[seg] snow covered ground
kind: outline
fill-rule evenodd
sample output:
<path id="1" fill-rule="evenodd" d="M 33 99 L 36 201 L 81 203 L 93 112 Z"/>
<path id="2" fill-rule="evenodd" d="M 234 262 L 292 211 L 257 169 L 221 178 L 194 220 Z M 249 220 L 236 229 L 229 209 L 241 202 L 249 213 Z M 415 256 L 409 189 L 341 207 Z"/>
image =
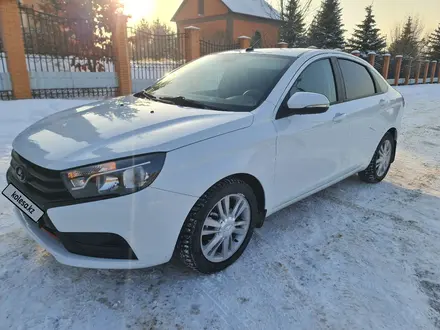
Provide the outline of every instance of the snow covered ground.
<path id="1" fill-rule="evenodd" d="M 350 178 L 268 218 L 263 228 L 258 230 L 241 259 L 223 273 L 210 276 L 202 276 L 170 264 L 150 269 L 131 271 L 106 271 L 78 269 L 60 265 L 26 235 L 13 218 L 11 204 L 0 196 L 0 329 L 297 329 L 433 329 L 440 327 L 440 85 L 400 87 L 408 104 L 396 162 L 385 182 L 378 185 L 361 184 L 357 177 Z M 13 137 L 28 125 L 47 114 L 89 101 L 33 100 L 0 102 L 0 187 L 5 186 L 5 177 Z"/>

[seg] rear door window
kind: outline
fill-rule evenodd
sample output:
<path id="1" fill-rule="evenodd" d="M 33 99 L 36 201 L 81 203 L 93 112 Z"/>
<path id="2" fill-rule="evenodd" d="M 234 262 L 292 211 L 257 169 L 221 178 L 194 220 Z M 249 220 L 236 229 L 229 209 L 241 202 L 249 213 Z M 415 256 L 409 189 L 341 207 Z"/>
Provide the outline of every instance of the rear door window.
<path id="1" fill-rule="evenodd" d="M 353 100 L 375 95 L 376 91 L 374 82 L 368 70 L 365 66 L 359 64 L 353 61 L 341 59 L 338 59 L 339 64 L 341 69 L 344 82 L 346 90 L 346 95 L 348 100 Z"/>
<path id="2" fill-rule="evenodd" d="M 372 74 L 376 84 L 377 93 L 386 93 L 388 90 L 388 84 L 382 76 L 374 70 L 370 70 L 371 74 Z"/>

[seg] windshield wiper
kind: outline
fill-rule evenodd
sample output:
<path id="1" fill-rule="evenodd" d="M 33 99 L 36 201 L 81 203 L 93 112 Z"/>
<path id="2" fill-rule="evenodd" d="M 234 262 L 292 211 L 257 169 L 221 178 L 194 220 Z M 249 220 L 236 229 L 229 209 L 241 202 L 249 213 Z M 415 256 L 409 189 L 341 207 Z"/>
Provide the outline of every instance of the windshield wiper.
<path id="1" fill-rule="evenodd" d="M 174 102 L 166 100 L 162 98 L 159 98 L 150 93 L 149 93 L 145 91 L 141 91 L 141 92 L 135 94 L 134 96 L 137 97 L 147 98 L 147 99 L 168 104 L 174 104 Z"/>
<path id="2" fill-rule="evenodd" d="M 176 96 L 178 97 L 162 97 L 157 99 L 171 102 L 176 105 L 205 109 L 218 110 L 224 110 L 222 109 L 207 105 L 201 102 L 185 98 L 186 97 L 180 96 Z"/>

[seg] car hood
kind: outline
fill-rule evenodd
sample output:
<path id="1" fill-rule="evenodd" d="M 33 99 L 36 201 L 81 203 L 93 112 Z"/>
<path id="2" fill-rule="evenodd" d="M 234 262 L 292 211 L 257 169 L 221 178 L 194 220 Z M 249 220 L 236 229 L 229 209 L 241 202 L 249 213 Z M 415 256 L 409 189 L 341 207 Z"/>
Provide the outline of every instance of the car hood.
<path id="1" fill-rule="evenodd" d="M 14 150 L 26 159 L 42 167 L 57 170 L 61 170 L 112 159 L 116 159 L 139 154 L 169 151 L 210 138 L 250 126 L 253 121 L 253 114 L 246 112 L 231 112 L 207 110 L 176 106 L 130 96 L 98 102 L 63 111 L 45 118 L 34 124 L 17 136 L 13 143 Z"/>

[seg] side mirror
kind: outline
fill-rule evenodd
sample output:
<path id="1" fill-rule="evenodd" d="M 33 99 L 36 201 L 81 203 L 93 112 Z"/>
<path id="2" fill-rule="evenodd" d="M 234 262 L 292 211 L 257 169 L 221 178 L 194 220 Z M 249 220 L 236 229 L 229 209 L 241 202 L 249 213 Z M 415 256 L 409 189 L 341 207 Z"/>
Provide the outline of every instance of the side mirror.
<path id="1" fill-rule="evenodd" d="M 327 97 L 321 94 L 316 93 L 304 92 L 298 92 L 291 96 L 287 103 L 287 107 L 282 108 L 277 115 L 277 119 L 287 117 L 293 115 L 300 115 L 317 114 L 324 113 L 328 110 L 330 106 L 330 102 Z"/>

